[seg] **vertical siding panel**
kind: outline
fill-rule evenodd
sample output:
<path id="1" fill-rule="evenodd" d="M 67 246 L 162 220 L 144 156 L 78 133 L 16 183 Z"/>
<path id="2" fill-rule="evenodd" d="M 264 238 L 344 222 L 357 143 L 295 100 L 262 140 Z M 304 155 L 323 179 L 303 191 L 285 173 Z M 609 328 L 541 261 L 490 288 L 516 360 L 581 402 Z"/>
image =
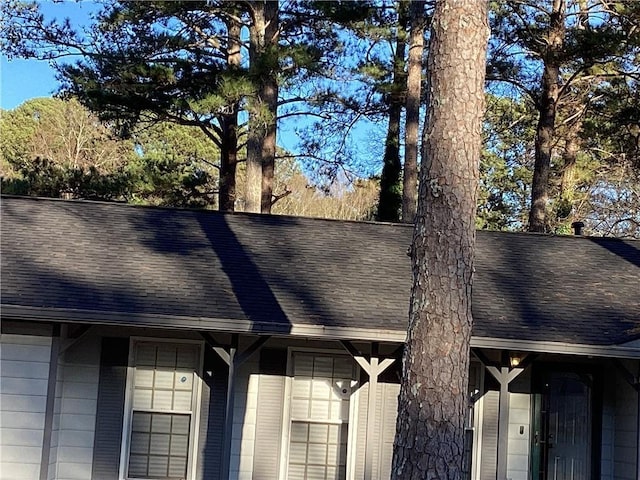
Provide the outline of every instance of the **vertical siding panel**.
<path id="1" fill-rule="evenodd" d="M 638 401 L 638 395 L 627 382 L 623 379 L 621 375 L 617 373 L 616 378 L 616 399 L 615 422 L 614 451 L 614 478 L 617 480 L 636 480 L 637 435 L 636 433 Z"/>
<path id="2" fill-rule="evenodd" d="M 255 441 L 255 447 L 256 454 L 253 463 L 253 480 L 270 480 L 278 478 L 280 463 L 280 441 L 282 437 L 284 395 L 285 389 L 287 354 L 287 350 L 263 349 L 260 353 L 260 375 L 258 385 L 258 396 L 256 414 Z"/>
<path id="3" fill-rule="evenodd" d="M 508 435 L 509 441 L 508 464 L 507 477 L 513 480 L 528 480 L 530 441 L 530 398 L 529 394 L 525 394 L 511 393 L 509 399 L 510 406 L 509 415 L 509 431 Z M 523 427 L 523 434 L 520 433 L 520 427 Z"/>
<path id="4" fill-rule="evenodd" d="M 401 385 L 392 383 L 380 383 L 383 391 L 382 410 L 380 419 L 381 423 L 381 432 L 380 437 L 381 443 L 381 447 L 379 466 L 379 479 L 386 479 L 390 478 L 391 473 L 393 450 L 393 445 L 395 437 L 398 397 Z"/>
<path id="5" fill-rule="evenodd" d="M 199 442 L 198 453 L 197 475 L 198 480 L 220 480 L 222 446 L 224 427 L 224 418 L 228 372 L 228 367 L 211 348 L 206 347 L 204 356 L 203 377 L 203 387 L 201 405 Z"/>
<path id="6" fill-rule="evenodd" d="M 231 456 L 229 464 L 229 480 L 239 480 L 239 475 L 242 451 L 242 444 L 244 424 L 244 414 L 247 402 L 248 382 L 248 376 L 246 366 L 247 365 L 243 364 L 236 367 L 234 387 L 235 388 L 234 403 L 231 410 L 233 418 L 232 425 L 232 441 L 230 454 Z"/>
<path id="7" fill-rule="evenodd" d="M 479 438 L 481 429 L 478 421 L 480 417 L 478 398 L 480 398 L 480 393 L 482 389 L 482 373 L 484 369 L 483 365 L 472 358 L 470 362 L 469 381 L 468 391 L 469 397 L 473 402 L 470 406 L 468 413 L 469 414 L 467 428 L 473 428 L 473 435 L 466 435 L 465 440 L 472 443 L 465 445 L 465 467 L 468 471 L 465 472 L 466 478 L 477 480 L 479 477 L 478 467 L 480 451 L 478 447 L 482 444 Z"/>
<path id="8" fill-rule="evenodd" d="M 53 480 L 58 478 L 58 451 L 60 426 L 61 422 L 62 399 L 63 375 L 64 363 L 59 356 L 58 361 L 58 366 L 56 370 L 56 382 L 53 415 L 53 423 L 52 427 L 50 452 L 49 456 L 48 477 L 47 475 L 48 480 Z"/>
<path id="9" fill-rule="evenodd" d="M 359 399 L 355 424 L 350 426 L 350 431 L 357 435 L 353 460 L 354 478 L 358 480 L 363 479 L 365 474 L 365 459 L 366 443 L 375 441 L 377 445 L 372 459 L 373 467 L 373 478 L 388 479 L 390 475 L 396 424 L 397 408 L 397 399 L 400 387 L 397 381 L 396 374 L 397 366 L 393 365 L 379 376 L 374 423 L 374 439 L 366 439 L 367 427 L 369 385 L 368 376 L 362 371 L 360 379 Z"/>
<path id="10" fill-rule="evenodd" d="M 487 391 L 483 397 L 482 437 L 482 446 L 480 472 L 480 480 L 496 480 L 497 454 L 498 420 L 498 410 L 499 392 L 495 391 Z"/>
<path id="11" fill-rule="evenodd" d="M 359 480 L 364 478 L 365 466 L 365 455 L 367 439 L 366 440 L 369 384 L 367 375 L 361 371 L 360 380 L 360 387 L 358 393 L 357 419 L 355 429 L 351 426 L 350 431 L 355 433 L 356 437 L 355 450 L 353 458 L 354 460 L 353 467 L 355 479 Z"/>
<path id="12" fill-rule="evenodd" d="M 373 419 L 374 423 L 374 438 L 367 441 L 377 441 L 377 447 L 374 451 L 372 462 L 373 462 L 373 478 L 382 478 L 380 475 L 380 462 L 383 439 L 383 422 L 384 400 L 385 388 L 379 377 L 379 382 L 377 383 L 376 402 L 376 411 Z"/>
<path id="13" fill-rule="evenodd" d="M 614 443 L 615 421 L 616 397 L 616 379 L 610 375 L 603 375 L 603 400 L 602 423 L 601 471 L 601 476 L 600 480 L 613 480 L 614 460 Z"/>
<path id="14" fill-rule="evenodd" d="M 56 451 L 57 455 L 51 459 L 56 462 L 54 479 L 61 480 L 84 480 L 91 477 L 98 391 L 98 383 L 100 368 L 100 341 L 96 338 L 85 340 L 71 347 L 64 355 L 64 359 L 59 368 L 58 405 L 56 408 L 59 419 L 59 427 L 54 434 Z M 81 434 L 81 441 L 76 437 Z"/>
<path id="15" fill-rule="evenodd" d="M 120 453 L 122 434 L 129 344 L 128 338 L 104 338 L 102 342 L 95 431 L 95 437 L 92 467 L 92 480 L 112 480 L 118 478 L 119 473 Z"/>
<path id="16" fill-rule="evenodd" d="M 0 451 L 0 480 L 25 480 L 39 477 L 41 460 L 50 354 L 51 338 L 35 336 L 2 334 L 0 340 Z"/>
<path id="17" fill-rule="evenodd" d="M 255 457 L 255 436 L 257 416 L 258 392 L 260 379 L 258 358 L 256 354 L 256 360 L 246 361 L 239 369 L 238 389 L 236 393 L 236 404 L 234 408 L 234 429 L 233 434 L 234 442 L 240 450 L 232 452 L 237 462 L 232 462 L 234 473 L 231 478 L 236 478 L 240 480 L 251 480 L 253 473 L 253 464 Z"/>

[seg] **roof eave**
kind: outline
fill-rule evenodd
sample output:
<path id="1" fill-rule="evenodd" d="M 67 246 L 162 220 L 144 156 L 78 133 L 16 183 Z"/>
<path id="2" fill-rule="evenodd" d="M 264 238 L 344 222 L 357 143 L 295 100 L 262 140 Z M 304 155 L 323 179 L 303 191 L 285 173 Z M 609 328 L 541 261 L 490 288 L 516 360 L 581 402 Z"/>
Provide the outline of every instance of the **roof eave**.
<path id="1" fill-rule="evenodd" d="M 241 333 L 257 335 L 272 335 L 322 339 L 364 341 L 376 341 L 388 343 L 404 343 L 407 331 L 362 328 L 343 326 L 296 324 L 292 325 L 260 323 L 243 320 L 224 318 L 192 317 L 142 313 L 110 312 L 31 307 L 16 305 L 2 305 L 0 318 L 4 320 L 13 320 L 74 323 L 94 323 L 102 325 L 156 328 L 163 329 L 208 331 L 212 332 Z M 640 359 L 640 345 L 598 345 L 562 342 L 525 340 L 503 338 L 472 336 L 470 347 L 543 353 L 610 358 Z"/>
<path id="2" fill-rule="evenodd" d="M 390 343 L 405 343 L 406 331 L 361 328 L 335 325 L 287 324 L 274 324 L 227 318 L 193 317 L 156 314 L 94 311 L 31 307 L 15 305 L 2 305 L 0 318 L 4 320 L 14 320 L 65 323 L 91 323 L 103 325 L 183 330 L 194 330 L 201 331 L 301 337 L 319 339 L 366 341 L 376 341 Z"/>
<path id="3" fill-rule="evenodd" d="M 504 350 L 512 350 L 526 352 L 601 357 L 608 358 L 640 359 L 640 349 L 638 346 L 612 345 L 600 345 L 546 341 L 523 340 L 489 337 L 478 337 L 474 336 L 471 340 L 471 348 L 484 348 Z"/>

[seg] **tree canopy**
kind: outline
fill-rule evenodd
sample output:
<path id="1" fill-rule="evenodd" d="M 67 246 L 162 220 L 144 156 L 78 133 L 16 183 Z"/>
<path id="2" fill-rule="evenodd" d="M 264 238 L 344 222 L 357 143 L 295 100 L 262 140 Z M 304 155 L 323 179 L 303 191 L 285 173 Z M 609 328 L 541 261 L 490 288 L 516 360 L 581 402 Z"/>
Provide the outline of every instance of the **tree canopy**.
<path id="1" fill-rule="evenodd" d="M 44 59 L 57 63 L 63 93 L 89 108 L 116 140 L 139 142 L 145 131 L 183 132 L 203 149 L 190 155 L 157 145 L 145 149 L 156 161 L 127 170 L 152 175 L 160 191 L 172 191 L 170 203 L 192 202 L 224 210 L 242 209 L 267 212 L 288 194 L 287 186 L 277 179 L 277 163 L 293 159 L 315 189 L 346 182 L 354 189 L 358 178 L 378 177 L 381 196 L 370 205 L 379 220 L 412 220 L 415 204 L 417 129 L 424 114 L 424 69 L 415 50 L 428 45 L 432 2 L 372 0 L 353 2 L 278 1 L 106 1 L 87 29 L 78 29 L 71 21 L 46 18 L 36 2 L 10 0 L 0 6 L 6 20 L 0 38 L 3 50 L 10 58 Z M 640 8 L 636 2 L 591 0 L 489 1 L 492 33 L 489 46 L 480 191 L 476 225 L 482 228 L 568 233 L 574 221 L 585 221 L 588 234 L 640 236 L 640 201 L 635 183 L 640 165 L 638 153 L 638 66 Z M 159 173 L 171 170 L 186 182 L 182 193 L 163 187 Z"/>

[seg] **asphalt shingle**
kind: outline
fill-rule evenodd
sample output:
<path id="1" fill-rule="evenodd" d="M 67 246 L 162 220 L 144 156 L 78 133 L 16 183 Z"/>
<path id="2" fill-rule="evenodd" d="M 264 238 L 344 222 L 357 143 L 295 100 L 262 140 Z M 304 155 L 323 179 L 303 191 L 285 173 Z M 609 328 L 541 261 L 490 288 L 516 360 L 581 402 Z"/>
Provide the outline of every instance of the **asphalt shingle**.
<path id="1" fill-rule="evenodd" d="M 204 329 L 217 321 L 250 321 L 264 331 L 285 332 L 294 324 L 405 331 L 412 275 L 407 251 L 413 234 L 411 226 L 287 217 L 127 206 L 118 204 L 2 197 L 2 259 L 1 282 L 2 305 L 76 312 L 95 312 L 112 314 L 123 322 L 135 324 L 136 315 L 165 315 L 181 319 L 197 319 Z M 491 232 L 477 232 L 476 269 L 473 294 L 474 336 L 511 339 L 540 340 L 601 345 L 620 344 L 640 337 L 640 242 L 612 239 Z"/>

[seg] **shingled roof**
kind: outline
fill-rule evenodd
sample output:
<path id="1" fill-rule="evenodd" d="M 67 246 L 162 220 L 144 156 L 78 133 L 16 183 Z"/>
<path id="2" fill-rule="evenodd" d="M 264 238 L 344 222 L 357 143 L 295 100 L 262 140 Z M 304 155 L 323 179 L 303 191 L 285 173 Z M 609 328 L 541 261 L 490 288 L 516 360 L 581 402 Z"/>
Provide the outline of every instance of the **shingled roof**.
<path id="1" fill-rule="evenodd" d="M 408 250 L 413 230 L 410 226 L 388 224 L 128 206 L 119 204 L 2 197 L 2 247 L 1 294 L 3 319 L 51 320 L 305 335 L 334 335 L 341 338 L 402 339 L 406 326 L 411 278 Z M 480 231 L 477 238 L 476 271 L 473 293 L 474 337 L 616 346 L 640 337 L 640 242 L 613 239 L 488 232 Z"/>

